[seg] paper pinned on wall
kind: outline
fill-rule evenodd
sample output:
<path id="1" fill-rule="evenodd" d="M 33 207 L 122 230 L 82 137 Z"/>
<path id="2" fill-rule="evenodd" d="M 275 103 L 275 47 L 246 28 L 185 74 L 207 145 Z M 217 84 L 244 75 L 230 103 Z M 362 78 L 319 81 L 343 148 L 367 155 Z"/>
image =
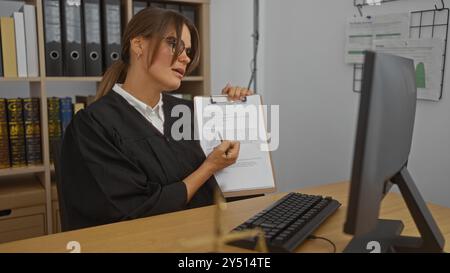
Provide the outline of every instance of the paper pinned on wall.
<path id="1" fill-rule="evenodd" d="M 410 17 L 411 16 L 409 12 L 403 13 L 382 15 L 369 17 L 352 17 L 347 19 L 346 45 L 345 50 L 345 62 L 349 64 L 362 64 L 364 60 L 364 51 L 372 49 L 374 40 L 381 39 L 405 39 L 409 37 Z"/>
<path id="2" fill-rule="evenodd" d="M 437 101 L 441 98 L 441 82 L 443 70 L 443 58 L 445 43 L 443 39 L 435 39 L 413 39 L 391 40 L 380 40 L 374 41 L 374 50 L 378 52 L 391 54 L 407 58 L 413 59 L 416 71 L 416 82 L 418 99 L 423 99 Z"/>

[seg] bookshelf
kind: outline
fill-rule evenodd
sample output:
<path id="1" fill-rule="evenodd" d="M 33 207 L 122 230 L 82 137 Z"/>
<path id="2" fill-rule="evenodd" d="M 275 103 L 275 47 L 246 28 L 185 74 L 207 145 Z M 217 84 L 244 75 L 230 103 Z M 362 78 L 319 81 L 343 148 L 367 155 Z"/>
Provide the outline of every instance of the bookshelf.
<path id="1" fill-rule="evenodd" d="M 101 77 L 46 77 L 43 8 L 43 0 L 27 0 L 18 2 L 36 5 L 36 14 L 38 41 L 39 69 L 40 77 L 20 78 L 8 78 L 0 77 L 0 88 L 2 83 L 24 83 L 29 85 L 30 97 L 36 97 L 40 98 L 40 110 L 42 157 L 43 161 L 43 165 L 12 168 L 0 169 L 0 178 L 13 179 L 21 175 L 28 174 L 34 174 L 45 190 L 46 220 L 46 233 L 50 234 L 55 232 L 54 219 L 54 215 L 52 205 L 52 177 L 54 170 L 53 164 L 50 163 L 49 141 L 47 107 L 48 89 L 48 85 L 55 82 L 62 83 L 93 82 L 97 84 L 101 81 Z M 184 4 L 191 4 L 195 6 L 197 13 L 201 47 L 201 56 L 199 66 L 199 75 L 188 76 L 183 79 L 180 89 L 174 92 L 194 95 L 210 95 L 210 74 L 209 15 L 210 0 L 166 0 L 160 2 Z M 121 0 L 123 26 L 130 20 L 133 14 L 133 0 Z M 0 9 L 2 8 L 3 0 L 0 3 Z"/>

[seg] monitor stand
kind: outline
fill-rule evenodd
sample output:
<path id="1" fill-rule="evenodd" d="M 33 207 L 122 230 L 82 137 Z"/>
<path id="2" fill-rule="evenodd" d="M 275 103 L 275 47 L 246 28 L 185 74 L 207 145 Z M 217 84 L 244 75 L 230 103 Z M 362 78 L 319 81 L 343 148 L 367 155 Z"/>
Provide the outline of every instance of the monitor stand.
<path id="1" fill-rule="evenodd" d="M 405 166 L 403 169 L 392 178 L 390 182 L 398 186 L 407 206 L 420 234 L 420 237 L 409 237 L 400 235 L 404 226 L 402 222 L 397 220 L 386 220 L 380 219 L 376 227 L 372 232 L 364 234 L 360 236 L 354 236 L 351 241 L 344 250 L 344 252 L 351 253 L 356 253 L 397 252 L 401 253 L 406 252 L 443 252 L 445 240 L 417 188 L 408 170 Z"/>

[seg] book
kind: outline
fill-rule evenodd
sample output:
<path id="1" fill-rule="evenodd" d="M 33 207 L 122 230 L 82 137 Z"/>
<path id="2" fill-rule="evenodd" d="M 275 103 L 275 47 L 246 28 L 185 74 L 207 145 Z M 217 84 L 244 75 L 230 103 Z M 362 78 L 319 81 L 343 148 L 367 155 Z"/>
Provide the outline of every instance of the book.
<path id="1" fill-rule="evenodd" d="M 66 128 L 69 124 L 71 120 L 73 115 L 73 111 L 72 98 L 70 97 L 60 98 L 60 117 L 61 123 L 62 135 L 63 137 Z"/>
<path id="2" fill-rule="evenodd" d="M 75 114 L 79 111 L 85 108 L 84 103 L 75 103 L 74 106 L 74 114 Z"/>
<path id="3" fill-rule="evenodd" d="M 8 128 L 7 117 L 7 113 L 6 100 L 4 99 L 0 99 L 0 169 L 5 168 L 9 168 L 10 166 L 10 161 L 9 140 Z"/>
<path id="4" fill-rule="evenodd" d="M 16 38 L 15 39 L 14 19 L 9 17 L 1 17 L 0 20 L 1 42 L 3 55 L 2 54 L 3 62 L 3 71 L 4 77 L 17 77 L 18 75 L 17 69 L 16 54 L 16 48 L 15 44 Z"/>
<path id="5" fill-rule="evenodd" d="M 40 119 L 40 98 L 24 98 L 23 101 L 24 125 L 25 127 L 25 141 L 27 164 L 30 165 L 38 165 L 42 164 L 41 132 Z"/>
<path id="6" fill-rule="evenodd" d="M 53 154 L 52 145 L 51 145 L 53 141 L 58 140 L 58 142 L 61 138 L 61 128 L 60 109 L 60 105 L 59 98 L 55 97 L 49 97 L 51 98 L 47 98 L 48 114 L 48 130 L 49 134 L 50 152 L 50 161 L 53 162 Z"/>
<path id="7" fill-rule="evenodd" d="M 75 95 L 75 103 L 83 103 L 85 108 L 95 101 L 95 96 L 91 95 L 87 96 L 81 96 L 77 95 L 76 97 Z"/>
<path id="8" fill-rule="evenodd" d="M 15 99 L 7 99 L 7 106 L 8 124 L 10 155 L 11 167 L 17 167 L 26 166 L 26 159 L 25 136 L 24 126 L 23 111 L 23 102 L 21 98 Z"/>

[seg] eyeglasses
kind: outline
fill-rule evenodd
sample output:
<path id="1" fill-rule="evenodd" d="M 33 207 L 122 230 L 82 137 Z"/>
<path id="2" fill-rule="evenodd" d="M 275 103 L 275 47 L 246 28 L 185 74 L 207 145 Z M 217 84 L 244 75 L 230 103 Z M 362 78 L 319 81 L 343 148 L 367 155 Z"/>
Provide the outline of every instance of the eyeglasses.
<path id="1" fill-rule="evenodd" d="M 177 38 L 172 36 L 169 36 L 164 39 L 166 43 L 170 46 L 172 54 L 175 55 L 177 47 Z M 192 49 L 190 48 L 186 48 L 184 43 L 181 39 L 180 41 L 180 51 L 178 56 L 176 57 L 180 56 L 186 49 L 186 53 L 189 58 L 192 59 Z"/>

